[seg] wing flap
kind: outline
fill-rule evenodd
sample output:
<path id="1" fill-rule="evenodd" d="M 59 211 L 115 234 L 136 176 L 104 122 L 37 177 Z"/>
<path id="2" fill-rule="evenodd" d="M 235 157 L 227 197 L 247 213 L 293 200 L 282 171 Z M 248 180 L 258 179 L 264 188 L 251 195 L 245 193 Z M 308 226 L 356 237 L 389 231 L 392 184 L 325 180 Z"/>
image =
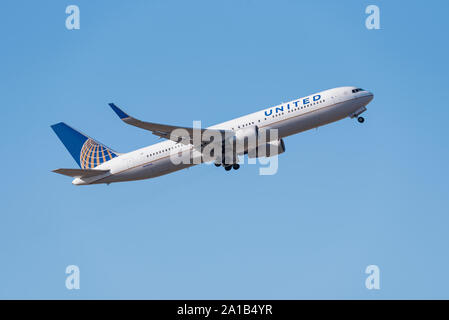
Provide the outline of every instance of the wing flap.
<path id="1" fill-rule="evenodd" d="M 110 172 L 110 170 L 87 169 L 64 169 L 63 168 L 59 169 L 53 170 L 53 172 L 71 177 L 76 178 L 88 178 L 93 177 L 104 174 Z"/>

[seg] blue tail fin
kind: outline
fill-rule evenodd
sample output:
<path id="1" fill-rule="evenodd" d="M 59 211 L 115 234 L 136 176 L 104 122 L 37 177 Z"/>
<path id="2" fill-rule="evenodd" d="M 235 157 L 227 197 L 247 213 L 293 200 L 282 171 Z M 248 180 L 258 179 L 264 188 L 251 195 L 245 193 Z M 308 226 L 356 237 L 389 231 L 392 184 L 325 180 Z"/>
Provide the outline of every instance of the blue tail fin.
<path id="1" fill-rule="evenodd" d="M 80 167 L 83 169 L 90 169 L 95 167 L 118 156 L 119 154 L 109 148 L 89 137 L 74 129 L 66 124 L 62 122 L 51 126 L 53 130 Z"/>

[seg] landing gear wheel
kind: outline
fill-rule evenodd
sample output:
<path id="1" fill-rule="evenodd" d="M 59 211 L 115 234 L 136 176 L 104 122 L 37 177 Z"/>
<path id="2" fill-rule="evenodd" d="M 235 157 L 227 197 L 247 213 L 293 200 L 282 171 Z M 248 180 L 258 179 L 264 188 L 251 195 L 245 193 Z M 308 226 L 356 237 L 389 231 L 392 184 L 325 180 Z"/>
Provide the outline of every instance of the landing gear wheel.
<path id="1" fill-rule="evenodd" d="M 215 163 L 213 164 L 217 167 L 220 167 L 221 165 L 221 163 Z"/>
<path id="2" fill-rule="evenodd" d="M 366 120 L 364 118 L 360 116 L 360 117 L 357 118 L 357 119 L 359 123 L 362 123 Z"/>
<path id="3" fill-rule="evenodd" d="M 233 166 L 232 166 L 234 170 L 238 170 L 240 167 L 240 165 L 238 164 L 233 164 Z"/>
<path id="4" fill-rule="evenodd" d="M 232 169 L 232 165 L 228 165 L 224 166 L 224 167 L 226 171 L 230 171 Z"/>

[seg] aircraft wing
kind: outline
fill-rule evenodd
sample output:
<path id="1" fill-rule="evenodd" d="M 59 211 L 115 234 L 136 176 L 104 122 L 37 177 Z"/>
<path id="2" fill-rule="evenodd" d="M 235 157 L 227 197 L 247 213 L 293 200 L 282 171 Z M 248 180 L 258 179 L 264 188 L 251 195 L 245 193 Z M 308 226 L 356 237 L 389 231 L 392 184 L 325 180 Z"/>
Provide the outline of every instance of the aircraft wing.
<path id="1" fill-rule="evenodd" d="M 53 170 L 53 172 L 64 175 L 76 178 L 88 178 L 104 174 L 109 172 L 111 170 L 107 170 L 87 169 L 55 169 L 57 170 Z"/>
<path id="2" fill-rule="evenodd" d="M 185 144 L 193 144 L 193 133 L 197 130 L 201 130 L 201 134 L 208 130 L 212 134 L 217 133 L 221 134 L 223 140 L 225 138 L 226 134 L 230 135 L 234 132 L 227 130 L 207 129 L 175 126 L 155 123 L 142 121 L 132 117 L 126 113 L 114 104 L 110 103 L 109 105 L 118 116 L 123 121 L 128 124 L 150 131 L 155 135 L 177 142 Z M 181 129 L 183 130 L 176 130 Z"/>

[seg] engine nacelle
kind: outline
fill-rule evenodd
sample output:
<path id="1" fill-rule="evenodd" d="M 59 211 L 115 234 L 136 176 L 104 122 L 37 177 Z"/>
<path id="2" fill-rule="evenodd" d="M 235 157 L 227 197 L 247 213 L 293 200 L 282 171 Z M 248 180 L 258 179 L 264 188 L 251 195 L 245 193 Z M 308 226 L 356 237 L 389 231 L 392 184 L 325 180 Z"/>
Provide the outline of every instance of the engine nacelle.
<path id="1" fill-rule="evenodd" d="M 248 156 L 249 158 L 270 157 L 272 156 L 281 154 L 285 152 L 285 145 L 283 140 L 279 138 L 279 140 L 269 142 L 263 146 L 259 146 L 254 149 L 253 149 L 248 152 Z"/>
<path id="2" fill-rule="evenodd" d="M 250 150 L 257 148 L 259 131 L 257 126 L 251 126 L 249 127 L 240 129 L 235 132 L 234 139 L 235 146 L 237 154 L 243 154 Z"/>

